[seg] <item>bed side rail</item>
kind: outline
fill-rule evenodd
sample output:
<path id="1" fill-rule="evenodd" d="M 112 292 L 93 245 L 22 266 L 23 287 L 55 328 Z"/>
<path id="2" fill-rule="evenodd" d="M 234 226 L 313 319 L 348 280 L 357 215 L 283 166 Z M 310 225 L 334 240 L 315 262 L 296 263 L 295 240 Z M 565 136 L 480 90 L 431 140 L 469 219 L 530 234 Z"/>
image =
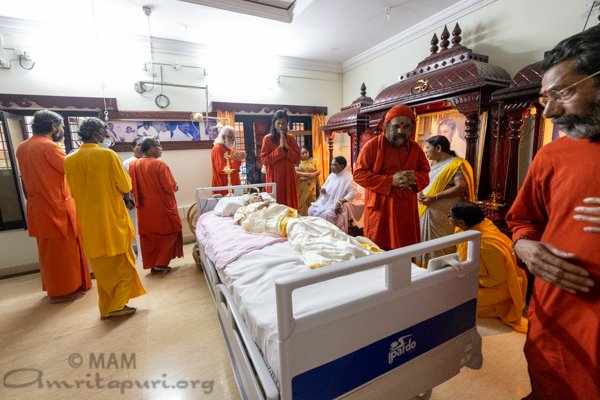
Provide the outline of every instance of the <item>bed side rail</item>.
<path id="1" fill-rule="evenodd" d="M 196 188 L 196 199 L 198 206 L 199 213 L 201 214 L 212 210 L 220 198 L 214 198 L 213 195 L 215 191 L 225 191 L 231 189 L 234 196 L 240 196 L 248 192 L 249 189 L 257 189 L 260 191 L 268 191 L 272 197 L 276 198 L 276 183 L 261 183 L 257 184 L 251 184 L 231 186 L 205 187 Z"/>
<path id="2" fill-rule="evenodd" d="M 480 244 L 480 233 L 475 231 L 467 231 L 444 237 L 371 256 L 343 262 L 335 265 L 278 279 L 275 284 L 278 320 L 278 331 L 280 340 L 284 340 L 293 332 L 295 321 L 293 310 L 292 292 L 296 289 L 369 269 L 385 266 L 386 286 L 387 291 L 396 291 L 411 285 L 411 259 L 422 254 L 441 249 L 464 242 L 468 242 L 468 252 L 467 259 L 456 266 L 459 275 L 479 270 Z"/>

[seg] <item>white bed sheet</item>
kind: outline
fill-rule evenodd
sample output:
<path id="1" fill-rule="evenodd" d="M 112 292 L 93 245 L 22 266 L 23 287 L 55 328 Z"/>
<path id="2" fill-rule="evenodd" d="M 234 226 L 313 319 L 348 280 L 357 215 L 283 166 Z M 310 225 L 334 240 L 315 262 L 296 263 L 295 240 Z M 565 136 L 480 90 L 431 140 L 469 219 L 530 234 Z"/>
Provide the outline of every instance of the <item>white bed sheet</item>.
<path id="1" fill-rule="evenodd" d="M 260 250 L 252 251 L 229 264 L 225 269 L 217 271 L 221 280 L 229 289 L 254 339 L 275 376 L 280 380 L 280 373 L 275 290 L 275 281 L 279 278 L 293 274 L 310 270 L 302 258 L 288 242 L 271 245 Z M 299 317 L 307 315 L 383 291 L 385 283 L 384 266 L 327 281 L 298 289 L 293 294 L 294 316 Z M 413 277 L 428 273 L 427 271 L 413 265 L 412 270 Z"/>

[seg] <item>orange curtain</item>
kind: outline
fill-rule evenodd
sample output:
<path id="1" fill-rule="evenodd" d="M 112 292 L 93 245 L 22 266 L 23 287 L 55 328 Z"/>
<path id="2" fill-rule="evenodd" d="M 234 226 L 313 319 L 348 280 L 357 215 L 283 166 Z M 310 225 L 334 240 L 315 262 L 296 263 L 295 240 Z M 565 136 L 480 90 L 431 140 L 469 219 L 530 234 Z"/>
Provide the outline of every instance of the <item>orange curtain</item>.
<path id="1" fill-rule="evenodd" d="M 323 114 L 312 114 L 312 133 L 313 153 L 313 157 L 318 164 L 321 173 L 318 178 L 319 186 L 320 188 L 323 184 L 326 176 L 325 170 L 328 169 L 329 163 L 329 153 L 328 144 L 325 138 L 325 134 L 321 130 L 325 123 L 325 119 Z"/>
<path id="2" fill-rule="evenodd" d="M 222 126 L 229 125 L 233 127 L 234 127 L 235 117 L 235 116 L 234 112 L 228 111 L 217 111 L 217 117 L 222 119 L 218 121 Z"/>

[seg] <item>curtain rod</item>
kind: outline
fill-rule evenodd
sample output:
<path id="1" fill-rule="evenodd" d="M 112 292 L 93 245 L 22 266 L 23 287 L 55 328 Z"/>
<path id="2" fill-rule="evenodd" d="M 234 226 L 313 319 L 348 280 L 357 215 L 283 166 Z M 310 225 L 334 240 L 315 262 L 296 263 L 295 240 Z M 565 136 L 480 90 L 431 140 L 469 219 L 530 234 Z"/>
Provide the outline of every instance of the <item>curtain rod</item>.
<path id="1" fill-rule="evenodd" d="M 178 87 L 185 88 L 202 89 L 207 90 L 209 86 L 201 86 L 185 85 L 169 83 L 164 82 L 148 81 L 140 81 L 141 83 L 148 84 L 166 86 Z"/>

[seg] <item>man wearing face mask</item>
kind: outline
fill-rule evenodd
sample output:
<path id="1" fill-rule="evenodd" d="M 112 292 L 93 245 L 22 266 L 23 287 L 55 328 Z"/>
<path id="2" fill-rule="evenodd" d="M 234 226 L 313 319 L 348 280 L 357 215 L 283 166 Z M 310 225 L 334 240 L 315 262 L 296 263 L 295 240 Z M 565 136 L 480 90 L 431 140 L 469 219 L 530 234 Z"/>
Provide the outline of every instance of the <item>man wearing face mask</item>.
<path id="1" fill-rule="evenodd" d="M 225 172 L 227 163 L 226 154 L 229 158 L 229 165 L 231 169 L 231 185 L 240 185 L 240 166 L 246 155 L 245 151 L 235 149 L 235 132 L 232 126 L 227 125 L 220 128 L 219 132 L 214 141 L 213 148 L 211 152 L 212 168 L 212 187 L 228 186 L 228 176 Z M 225 195 L 229 192 L 227 190 L 214 193 Z"/>
<path id="2" fill-rule="evenodd" d="M 417 194 L 429 184 L 429 163 L 422 149 L 413 139 L 415 131 L 415 114 L 408 106 L 400 104 L 393 107 L 387 112 L 380 125 L 384 132 L 369 140 L 360 151 L 354 170 L 354 181 L 365 189 L 364 234 L 384 250 L 390 250 L 420 242 L 420 225 L 418 211 Z"/>
<path id="3" fill-rule="evenodd" d="M 71 301 L 81 297 L 91 286 L 87 261 L 84 256 L 79 228 L 76 217 L 75 205 L 65 178 L 64 167 L 65 153 L 55 144 L 64 137 L 63 118 L 58 114 L 48 110 L 41 110 L 35 113 L 32 126 L 33 136 L 19 145 L 16 153 L 22 180 L 27 199 L 27 219 L 29 235 L 36 238 L 38 249 L 42 287 L 48 294 L 50 303 Z"/>
<path id="4" fill-rule="evenodd" d="M 81 227 L 84 250 L 95 273 L 98 289 L 100 316 L 105 318 L 131 314 L 137 309 L 127 306 L 128 300 L 146 293 L 140 282 L 135 266 L 135 258 L 131 245 L 135 233 L 121 195 L 132 190 L 131 180 L 116 153 L 111 150 L 101 147 L 98 143 L 109 144 L 107 126 L 99 118 L 88 118 L 81 125 L 78 132 L 83 142 L 79 150 L 66 158 L 64 167 L 66 176 L 72 191 L 76 206 L 78 219 Z"/>

